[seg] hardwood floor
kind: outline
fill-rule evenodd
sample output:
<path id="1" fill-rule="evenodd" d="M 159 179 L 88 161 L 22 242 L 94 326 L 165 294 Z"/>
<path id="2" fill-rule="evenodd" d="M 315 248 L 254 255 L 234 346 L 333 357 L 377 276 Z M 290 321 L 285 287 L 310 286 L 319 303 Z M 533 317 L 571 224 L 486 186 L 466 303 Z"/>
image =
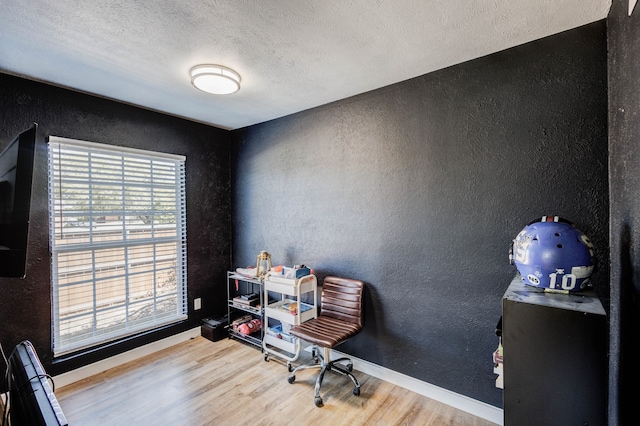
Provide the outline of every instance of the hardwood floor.
<path id="1" fill-rule="evenodd" d="M 314 386 L 317 369 L 298 372 L 295 384 L 288 384 L 286 365 L 276 360 L 265 362 L 261 352 L 237 341 L 226 339 L 215 342 L 199 337 L 56 390 L 56 394 L 70 425 L 138 425 L 362 425 L 459 425 L 488 426 L 492 423 L 360 372 L 356 373 L 361 386 L 361 396 L 352 395 L 352 384 L 348 378 L 332 373 L 326 373 L 321 393 L 325 407 L 317 408 L 313 401 Z M 307 360 L 309 356 L 306 352 L 299 361 Z"/>

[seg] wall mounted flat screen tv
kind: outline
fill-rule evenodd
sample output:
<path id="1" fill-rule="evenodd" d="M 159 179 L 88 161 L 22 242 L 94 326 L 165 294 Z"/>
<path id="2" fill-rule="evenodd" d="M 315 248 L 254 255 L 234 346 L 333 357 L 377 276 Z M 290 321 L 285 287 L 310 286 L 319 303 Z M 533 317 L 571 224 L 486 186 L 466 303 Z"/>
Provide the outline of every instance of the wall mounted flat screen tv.
<path id="1" fill-rule="evenodd" d="M 32 182 L 37 131 L 37 126 L 35 122 L 32 127 L 16 136 L 6 147 L 0 155 L 0 277 L 24 277 L 26 273 L 26 264 Z"/>

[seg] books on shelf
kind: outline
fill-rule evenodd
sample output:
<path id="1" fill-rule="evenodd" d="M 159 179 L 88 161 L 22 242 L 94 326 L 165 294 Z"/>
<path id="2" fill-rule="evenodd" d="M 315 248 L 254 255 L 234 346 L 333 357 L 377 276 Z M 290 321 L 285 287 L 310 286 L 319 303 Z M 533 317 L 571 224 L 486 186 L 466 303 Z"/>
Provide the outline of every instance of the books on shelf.
<path id="1" fill-rule="evenodd" d="M 259 297 L 256 293 L 252 293 L 250 294 L 237 296 L 232 299 L 234 305 L 247 307 L 246 306 L 256 307 L 258 305 L 259 301 Z"/>

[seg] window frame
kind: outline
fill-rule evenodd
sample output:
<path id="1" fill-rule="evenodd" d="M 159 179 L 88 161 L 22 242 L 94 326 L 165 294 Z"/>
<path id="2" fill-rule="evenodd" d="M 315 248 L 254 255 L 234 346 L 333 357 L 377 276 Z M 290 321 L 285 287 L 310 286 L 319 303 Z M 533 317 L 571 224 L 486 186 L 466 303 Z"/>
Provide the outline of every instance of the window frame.
<path id="1" fill-rule="evenodd" d="M 48 136 L 49 240 L 51 254 L 52 349 L 55 357 L 93 347 L 188 319 L 186 252 L 186 187 L 185 156 L 84 141 L 54 136 Z M 94 299 L 83 306 L 90 306 L 92 319 L 88 313 L 78 315 L 77 321 L 86 321 L 82 333 L 87 337 L 76 341 L 72 338 L 63 339 L 61 327 L 60 290 L 64 286 L 92 287 L 84 296 Z M 80 214 L 78 196 L 74 207 L 65 204 L 62 196 L 63 186 L 73 181 L 76 189 L 86 184 L 88 212 L 82 211 L 89 219 L 85 242 L 62 243 L 66 217 Z M 99 237 L 108 227 L 94 220 L 97 216 L 93 209 L 100 202 L 94 202 L 91 194 L 98 193 L 99 186 L 111 188 L 108 203 L 118 199 L 121 203 L 121 216 L 113 221 L 113 242 Z M 60 256 L 67 256 L 67 266 L 73 254 L 90 257 L 90 262 L 84 267 L 85 275 L 90 268 L 91 278 L 61 285 L 62 264 Z M 98 278 L 96 272 L 100 267 L 96 253 L 122 251 L 122 258 L 111 254 L 118 259 L 114 268 L 121 268 L 124 272 L 105 278 Z M 113 282 L 120 293 L 114 307 L 101 309 L 96 282 Z M 108 309 L 114 317 L 123 316 L 124 325 L 99 327 L 99 314 L 104 314 Z M 136 301 L 129 282 L 137 275 L 137 285 L 149 286 L 147 276 L 152 276 L 153 287 Z M 65 163 L 72 155 L 87 156 L 86 178 L 78 178 L 80 168 Z M 149 310 L 148 305 L 152 305 L 151 313 L 138 324 L 130 318 L 129 308 L 137 306 L 140 311 Z M 170 277 L 174 272 L 175 288 L 159 289 L 160 273 Z M 156 192 L 175 202 L 175 211 L 171 209 L 172 203 L 161 204 L 160 209 L 153 200 Z M 143 202 L 131 197 L 127 192 L 130 187 L 146 200 L 146 208 L 139 207 Z M 133 272 L 135 256 L 128 254 L 138 250 L 138 264 L 151 269 Z M 131 162 L 149 167 L 148 181 L 143 182 L 145 167 L 132 167 Z M 117 197 L 112 194 L 118 183 L 122 185 L 122 191 Z M 139 252 L 152 250 L 151 262 Z M 141 235 L 152 235 L 138 238 L 130 236 L 134 230 Z M 159 302 L 170 307 L 164 311 L 159 310 Z M 176 219 L 168 224 L 159 224 L 159 219 L 171 220 Z M 143 223 L 134 225 L 133 216 Z M 136 212 L 128 214 L 131 204 Z M 172 229 L 175 221 L 175 233 L 167 235 Z M 171 190 L 172 174 L 175 188 Z M 175 266 L 165 267 L 173 261 Z M 150 216 L 135 216 L 146 213 Z M 172 310 L 175 296 L 175 311 Z M 74 319 L 67 319 L 70 325 Z"/>

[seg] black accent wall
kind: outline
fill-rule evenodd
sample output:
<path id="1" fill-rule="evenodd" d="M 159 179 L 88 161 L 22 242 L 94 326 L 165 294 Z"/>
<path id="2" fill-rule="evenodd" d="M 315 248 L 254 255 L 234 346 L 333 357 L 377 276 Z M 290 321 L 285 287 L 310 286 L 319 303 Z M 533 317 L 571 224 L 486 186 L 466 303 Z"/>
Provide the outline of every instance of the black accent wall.
<path id="1" fill-rule="evenodd" d="M 0 151 L 18 134 L 36 122 L 40 125 L 36 155 L 26 279 L 0 278 L 0 340 L 7 355 L 18 342 L 27 339 L 33 343 L 48 373 L 53 375 L 61 373 L 197 326 L 201 318 L 225 312 L 225 271 L 230 267 L 231 203 L 229 160 L 229 132 L 208 126 L 8 75 L 0 74 Z M 51 135 L 184 155 L 186 159 L 188 286 L 189 317 L 187 321 L 76 356 L 70 356 L 52 363 L 51 328 L 50 258 L 48 238 L 47 187 L 47 157 L 46 138 Z M 193 311 L 193 298 L 202 297 L 202 310 Z"/>
<path id="2" fill-rule="evenodd" d="M 640 261 L 638 248 L 640 244 L 640 143 L 640 6 L 636 5 L 634 13 L 629 17 L 627 1 L 614 0 L 608 17 L 609 81 L 609 146 L 611 234 L 611 309 L 610 316 L 611 334 L 610 348 L 609 425 L 640 424 L 640 411 L 637 407 L 638 387 L 640 380 L 640 349 L 638 342 L 640 335 Z"/>
<path id="3" fill-rule="evenodd" d="M 493 405 L 502 407 L 502 393 L 496 386 L 490 357 L 498 342 L 494 330 L 501 313 L 501 298 L 517 269 L 508 262 L 508 246 L 520 230 L 533 219 L 551 213 L 575 222 L 594 242 L 600 265 L 592 280 L 608 308 L 609 209 L 607 150 L 607 50 L 605 21 L 595 23 L 318 108 L 232 132 L 234 213 L 233 266 L 254 265 L 258 251 L 268 250 L 277 264 L 308 264 L 321 279 L 330 274 L 360 279 L 367 283 L 365 331 L 342 346 L 341 350 L 382 366 Z"/>

